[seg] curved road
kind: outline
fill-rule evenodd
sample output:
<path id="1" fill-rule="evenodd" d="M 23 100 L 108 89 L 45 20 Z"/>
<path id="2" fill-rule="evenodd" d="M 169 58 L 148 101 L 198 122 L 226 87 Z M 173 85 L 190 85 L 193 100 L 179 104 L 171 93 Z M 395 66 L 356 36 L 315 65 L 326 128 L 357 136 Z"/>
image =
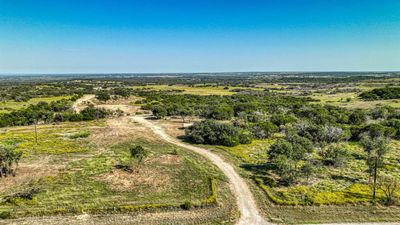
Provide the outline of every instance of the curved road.
<path id="1" fill-rule="evenodd" d="M 161 138 L 166 141 L 170 143 L 187 149 L 197 153 L 207 158 L 213 162 L 217 167 L 223 171 L 230 181 L 233 192 L 235 193 L 240 213 L 240 218 L 237 224 L 240 225 L 258 225 L 269 224 L 263 218 L 260 214 L 256 204 L 253 196 L 248 186 L 245 182 L 234 169 L 230 164 L 226 162 L 217 155 L 205 149 L 186 144 L 170 136 L 165 132 L 163 128 L 147 120 L 141 116 L 133 116 L 132 119 L 150 129 Z"/>

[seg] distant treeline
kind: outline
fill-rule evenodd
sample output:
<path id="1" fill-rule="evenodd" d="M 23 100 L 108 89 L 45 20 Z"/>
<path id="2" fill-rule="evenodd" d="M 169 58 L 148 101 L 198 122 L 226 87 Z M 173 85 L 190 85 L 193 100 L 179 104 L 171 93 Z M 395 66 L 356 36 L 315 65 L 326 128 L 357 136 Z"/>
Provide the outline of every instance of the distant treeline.
<path id="1" fill-rule="evenodd" d="M 32 83 L 37 86 L 54 85 L 58 85 L 63 86 L 57 91 L 69 90 L 74 90 L 75 94 L 92 92 L 93 84 L 96 87 L 113 86 L 152 85 L 157 84 L 172 85 L 176 84 L 195 85 L 201 84 L 203 85 L 210 84 L 220 86 L 242 86 L 247 87 L 261 83 L 343 83 L 356 82 L 370 80 L 376 81 L 391 78 L 400 77 L 400 72 L 239 72 L 231 72 L 229 73 L 186 73 L 164 74 L 100 74 L 62 75 L 54 76 L 50 75 L 44 76 L 10 76 L 0 77 L 0 89 L 4 83 L 4 87 L 15 86 L 16 82 L 19 86 L 32 87 Z"/>

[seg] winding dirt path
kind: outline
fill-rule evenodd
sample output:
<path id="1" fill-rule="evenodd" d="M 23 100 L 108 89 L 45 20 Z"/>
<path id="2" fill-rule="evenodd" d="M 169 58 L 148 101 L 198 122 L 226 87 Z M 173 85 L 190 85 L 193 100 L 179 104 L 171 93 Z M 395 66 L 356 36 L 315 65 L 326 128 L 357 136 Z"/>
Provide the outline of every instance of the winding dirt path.
<path id="1" fill-rule="evenodd" d="M 217 167 L 223 171 L 230 181 L 232 189 L 236 196 L 237 202 L 241 215 L 237 225 L 258 225 L 269 224 L 263 218 L 260 214 L 258 208 L 256 204 L 253 196 L 248 186 L 245 182 L 229 163 L 226 162 L 217 155 L 213 153 L 208 150 L 187 144 L 184 143 L 170 136 L 165 132 L 163 128 L 147 120 L 142 116 L 134 116 L 130 118 L 137 122 L 150 129 L 161 138 L 165 141 L 170 143 L 187 149 L 197 153 L 207 158 L 213 162 Z"/>

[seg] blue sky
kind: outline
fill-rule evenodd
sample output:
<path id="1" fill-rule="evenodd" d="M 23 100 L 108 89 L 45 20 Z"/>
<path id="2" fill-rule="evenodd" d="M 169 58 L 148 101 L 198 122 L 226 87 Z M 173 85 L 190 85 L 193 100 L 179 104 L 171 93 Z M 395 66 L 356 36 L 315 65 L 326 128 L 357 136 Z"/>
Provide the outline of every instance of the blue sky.
<path id="1" fill-rule="evenodd" d="M 373 71 L 400 70 L 400 0 L 293 0 L 235 1 L 208 0 L 196 1 L 167 0 L 161 1 L 150 0 L 134 1 L 120 0 L 116 1 L 88 0 L 84 1 L 72 0 L 0 0 L 0 73 L 47 73 L 146 72 L 211 72 L 234 71 Z"/>

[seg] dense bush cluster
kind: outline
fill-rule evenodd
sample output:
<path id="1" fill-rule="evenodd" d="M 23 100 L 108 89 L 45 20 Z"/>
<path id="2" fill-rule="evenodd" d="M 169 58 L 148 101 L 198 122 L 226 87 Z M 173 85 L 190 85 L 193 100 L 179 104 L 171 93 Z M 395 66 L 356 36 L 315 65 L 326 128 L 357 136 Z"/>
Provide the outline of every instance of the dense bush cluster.
<path id="1" fill-rule="evenodd" d="M 377 88 L 370 91 L 364 92 L 359 95 L 359 97 L 365 100 L 371 101 L 372 100 L 379 100 L 392 99 L 396 99 L 400 98 L 400 88 L 398 87 L 386 87 L 384 88 Z"/>
<path id="2" fill-rule="evenodd" d="M 234 146 L 240 144 L 245 144 L 251 142 L 251 135 L 250 133 L 233 126 L 229 124 L 219 122 L 212 120 L 206 120 L 199 122 L 197 122 L 192 126 L 187 129 L 186 132 L 188 138 L 195 143 L 200 144 L 209 144 L 230 146 Z"/>
<path id="3" fill-rule="evenodd" d="M 400 138 L 400 115 L 399 111 L 389 107 L 382 107 L 371 110 L 357 109 L 349 109 L 326 105 L 311 104 L 309 98 L 299 97 L 292 97 L 264 92 L 247 91 L 228 96 L 209 96 L 179 95 L 171 93 L 153 93 L 148 96 L 144 94 L 145 99 L 141 102 L 144 108 L 152 111 L 157 118 L 162 118 L 168 116 L 179 116 L 181 112 L 185 111 L 184 115 L 195 116 L 204 119 L 185 130 L 187 138 L 194 143 L 231 146 L 250 142 L 254 139 L 265 139 L 273 137 L 276 141 L 267 150 L 268 157 L 266 160 L 269 176 L 262 176 L 272 185 L 292 185 L 305 180 L 309 180 L 319 169 L 328 167 L 335 168 L 344 166 L 355 157 L 361 157 L 368 167 L 367 173 L 370 178 L 370 182 L 375 194 L 378 183 L 379 170 L 384 169 L 385 162 L 384 157 L 388 150 L 388 138 Z M 366 156 L 354 155 L 350 154 L 348 140 L 359 144 L 365 150 Z"/>
<path id="4" fill-rule="evenodd" d="M 105 117 L 112 114 L 112 112 L 108 110 L 101 108 L 97 108 L 90 106 L 84 109 L 79 113 L 74 112 L 71 108 L 71 101 L 67 100 L 59 100 L 51 103 L 41 102 L 35 105 L 31 105 L 24 109 L 17 110 L 7 113 L 0 114 L 0 127 L 15 126 L 29 125 L 40 122 L 50 123 L 48 122 L 81 121 L 85 121 L 92 120 Z"/>
<path id="5" fill-rule="evenodd" d="M 22 155 L 22 152 L 16 151 L 14 146 L 8 145 L 0 145 L 0 178 L 9 176 L 10 175 L 15 175 L 16 171 L 16 167 Z"/>

